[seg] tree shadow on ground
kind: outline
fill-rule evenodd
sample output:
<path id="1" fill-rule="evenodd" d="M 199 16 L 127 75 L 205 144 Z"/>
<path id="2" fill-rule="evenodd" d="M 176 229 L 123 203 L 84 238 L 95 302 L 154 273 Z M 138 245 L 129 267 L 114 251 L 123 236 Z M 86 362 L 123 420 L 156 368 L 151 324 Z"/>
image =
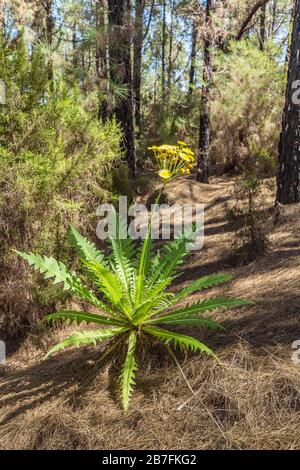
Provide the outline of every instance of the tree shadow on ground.
<path id="1" fill-rule="evenodd" d="M 116 387 L 118 372 L 117 368 L 111 367 L 108 376 L 104 373 L 107 368 L 109 358 L 101 360 L 101 350 L 87 347 L 77 350 L 63 351 L 58 355 L 45 361 L 41 361 L 26 368 L 16 369 L 4 368 L 0 385 L 0 391 L 2 408 L 14 408 L 2 418 L 0 425 L 4 426 L 13 419 L 27 412 L 56 397 L 62 396 L 74 407 L 79 406 L 84 399 L 86 393 L 93 389 L 95 382 L 103 377 L 103 381 L 108 387 L 111 398 L 116 401 Z M 260 354 L 263 349 L 280 345 L 286 345 L 291 346 L 292 342 L 300 338 L 299 315 L 300 295 L 290 295 L 287 291 L 284 311 L 276 299 L 268 301 L 267 307 L 262 299 L 258 298 L 255 306 L 245 307 L 241 310 L 237 310 L 237 317 L 225 319 L 222 323 L 228 332 L 208 332 L 201 329 L 181 328 L 177 330 L 192 335 L 205 343 L 219 354 L 227 348 L 242 340 L 248 344 L 255 354 Z M 154 363 L 152 376 L 144 372 L 137 381 L 137 388 L 141 390 L 144 396 L 148 396 L 154 387 L 158 387 L 164 383 L 166 368 L 175 366 L 163 345 L 159 345 L 148 350 L 141 363 L 145 364 Z"/>
<path id="2" fill-rule="evenodd" d="M 101 351 L 85 347 L 79 351 L 74 349 L 63 352 L 56 357 L 50 358 L 45 361 L 42 360 L 28 367 L 15 370 L 4 369 L 0 385 L 0 394 L 2 407 L 13 407 L 18 401 L 21 405 L 14 409 L 5 416 L 0 423 L 0 425 L 5 425 L 13 418 L 50 400 L 63 394 L 66 398 L 74 400 L 74 396 L 82 394 L 93 385 L 95 378 L 102 374 L 107 363 L 106 361 L 101 363 Z M 74 395 L 74 386 L 77 392 Z"/>
<path id="3" fill-rule="evenodd" d="M 11 409 L 0 421 L 0 426 L 4 426 L 17 417 L 46 403 L 54 398 L 62 397 L 73 407 L 78 407 L 84 400 L 86 393 L 96 388 L 94 384 L 103 378 L 103 388 L 107 389 L 112 400 L 119 403 L 118 392 L 118 384 L 120 371 L 119 364 L 110 363 L 110 356 L 103 359 L 105 352 L 99 348 L 84 347 L 79 350 L 73 349 L 60 352 L 57 356 L 42 360 L 27 367 L 16 368 L 4 367 L 0 372 L 0 393 L 2 409 Z M 147 352 L 144 347 L 140 356 L 141 362 L 144 366 L 136 381 L 136 389 L 140 389 L 144 395 L 148 395 L 154 387 L 158 386 L 164 382 L 164 375 L 149 374 L 149 364 L 154 363 L 153 369 L 156 371 L 174 364 L 171 358 L 162 344 L 152 344 Z M 141 377 L 145 372 L 145 377 Z"/>

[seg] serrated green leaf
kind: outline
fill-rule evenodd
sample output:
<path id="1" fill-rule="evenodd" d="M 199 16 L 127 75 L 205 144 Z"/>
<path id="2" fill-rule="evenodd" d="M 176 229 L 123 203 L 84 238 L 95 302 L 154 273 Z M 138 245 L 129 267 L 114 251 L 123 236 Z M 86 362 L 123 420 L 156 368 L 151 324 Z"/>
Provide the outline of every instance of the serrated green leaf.
<path id="1" fill-rule="evenodd" d="M 73 272 L 68 270 L 66 266 L 52 257 L 49 257 L 38 255 L 31 253 L 20 252 L 16 251 L 16 253 L 26 261 L 32 267 L 43 275 L 45 279 L 51 279 L 54 284 L 62 283 L 64 290 L 70 290 L 83 299 L 100 308 L 109 313 L 112 311 L 100 301 L 87 287 L 83 285 L 81 279 Z"/>
<path id="2" fill-rule="evenodd" d="M 229 281 L 232 279 L 232 276 L 219 274 L 218 275 L 214 275 L 202 277 L 194 281 L 184 288 L 179 293 L 175 295 L 174 299 L 174 303 L 185 298 L 193 293 L 219 285 Z"/>
<path id="3" fill-rule="evenodd" d="M 120 379 L 122 402 L 124 410 L 127 411 L 129 404 L 130 398 L 133 390 L 135 373 L 137 369 L 137 364 L 135 358 L 135 354 L 137 338 L 135 331 L 132 331 L 129 336 L 128 343 L 128 349 L 125 361 L 121 372 Z"/>
<path id="4" fill-rule="evenodd" d="M 50 349 L 46 356 L 46 358 L 58 351 L 64 349 L 68 347 L 75 346 L 79 347 L 83 345 L 87 345 L 92 344 L 96 345 L 97 341 L 103 341 L 111 338 L 117 335 L 127 332 L 129 328 L 121 328 L 117 329 L 110 329 L 104 330 L 86 331 L 76 332 L 57 345 Z"/>
<path id="5" fill-rule="evenodd" d="M 145 322 L 148 323 L 159 323 L 168 319 L 173 320 L 188 317 L 206 312 L 211 311 L 222 308 L 231 308 L 239 306 L 252 305 L 253 303 L 247 300 L 224 298 L 211 298 L 213 299 L 204 300 L 196 302 L 194 304 L 180 308 L 162 316 L 157 317 Z"/>
<path id="6" fill-rule="evenodd" d="M 176 317 L 173 320 L 170 316 L 168 317 L 161 317 L 159 322 L 152 321 L 152 325 L 157 323 L 165 325 L 182 326 L 191 326 L 206 327 L 210 329 L 221 330 L 226 331 L 226 329 L 219 323 L 210 318 L 205 318 L 197 316 L 191 316 L 189 317 L 185 316 L 180 318 Z"/>
<path id="7" fill-rule="evenodd" d="M 139 305 L 142 299 L 143 293 L 143 289 L 146 275 L 147 275 L 150 266 L 150 262 L 152 255 L 153 241 L 151 237 L 151 226 L 149 226 L 147 232 L 146 236 L 143 242 L 140 257 L 138 270 L 138 274 L 136 278 L 136 287 L 135 294 L 136 292 L 135 301 L 135 308 Z"/>
<path id="8" fill-rule="evenodd" d="M 112 248 L 111 263 L 114 271 L 118 275 L 122 285 L 124 294 L 126 295 L 130 303 L 133 305 L 134 299 L 132 295 L 134 284 L 134 268 L 132 262 L 133 257 L 136 252 L 132 241 L 130 238 L 124 239 L 120 238 L 120 230 L 125 232 L 125 224 L 122 220 L 118 214 L 116 216 L 116 238 L 112 238 L 109 240 Z"/>
<path id="9" fill-rule="evenodd" d="M 125 314 L 129 320 L 131 315 L 131 310 L 122 291 L 119 280 L 115 273 L 112 272 L 108 269 L 103 266 L 96 263 L 88 262 L 84 262 L 85 265 L 92 274 L 93 272 L 94 279 L 100 290 L 105 296 L 115 307 L 119 309 Z"/>
<path id="10" fill-rule="evenodd" d="M 87 324 L 92 323 L 105 325 L 120 326 L 124 326 L 124 321 L 122 321 L 112 317 L 108 317 L 98 314 L 91 313 L 78 311 L 60 311 L 49 315 L 45 317 L 44 321 L 54 322 L 61 319 L 67 320 L 70 322 L 76 322 L 79 326 L 82 322 L 86 322 Z"/>
<path id="11" fill-rule="evenodd" d="M 72 224 L 70 227 L 70 233 L 71 239 L 80 258 L 86 261 L 91 262 L 103 264 L 108 264 L 104 260 L 104 255 L 96 248 L 95 244 L 81 235 Z"/>
<path id="12" fill-rule="evenodd" d="M 154 327 L 144 327 L 142 330 L 160 339 L 166 344 L 173 342 L 175 347 L 179 347 L 182 350 L 195 352 L 199 351 L 207 354 L 213 357 L 218 360 L 218 359 L 215 353 L 203 343 L 192 337 L 185 335 L 169 331 L 164 329 Z"/>
<path id="13" fill-rule="evenodd" d="M 151 288 L 156 284 L 168 278 L 173 279 L 174 276 L 177 270 L 182 264 L 185 257 L 189 254 L 186 247 L 187 242 L 187 238 L 183 237 L 183 238 L 165 244 L 163 248 L 159 267 L 156 270 L 152 276 L 149 283 L 149 288 Z"/>

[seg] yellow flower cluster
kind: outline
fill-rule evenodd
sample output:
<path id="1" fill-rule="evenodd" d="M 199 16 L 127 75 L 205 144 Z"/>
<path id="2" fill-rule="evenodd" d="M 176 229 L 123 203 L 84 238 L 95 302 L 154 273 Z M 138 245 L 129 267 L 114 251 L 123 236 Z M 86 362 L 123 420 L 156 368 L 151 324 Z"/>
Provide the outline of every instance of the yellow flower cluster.
<path id="1" fill-rule="evenodd" d="M 181 175 L 189 174 L 193 168 L 195 163 L 195 155 L 193 151 L 183 142 L 179 140 L 178 145 L 167 145 L 155 146 L 149 147 L 149 150 L 153 151 L 159 167 L 159 176 L 166 181 L 173 179 Z"/>

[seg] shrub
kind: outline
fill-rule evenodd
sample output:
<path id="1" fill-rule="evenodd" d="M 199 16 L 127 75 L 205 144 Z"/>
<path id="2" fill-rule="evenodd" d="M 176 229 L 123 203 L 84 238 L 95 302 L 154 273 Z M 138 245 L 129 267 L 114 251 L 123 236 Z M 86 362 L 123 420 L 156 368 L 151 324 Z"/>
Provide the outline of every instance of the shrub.
<path id="1" fill-rule="evenodd" d="M 235 183 L 233 197 L 234 202 L 232 206 L 228 211 L 228 217 L 229 221 L 233 226 L 235 233 L 233 240 L 233 246 L 235 251 L 239 256 L 242 262 L 247 262 L 259 257 L 264 254 L 268 246 L 268 233 L 274 219 L 275 213 L 275 209 L 273 206 L 269 211 L 265 207 L 265 189 L 271 190 L 273 185 L 272 181 L 266 181 L 260 178 L 254 170 L 248 167 L 243 169 L 243 175 L 238 177 Z"/>
<path id="2" fill-rule="evenodd" d="M 262 176 L 275 175 L 277 155 L 284 91 L 285 72 L 279 57 L 277 49 L 270 43 L 264 52 L 258 50 L 256 45 L 249 40 L 245 40 L 231 46 L 229 53 L 220 53 L 216 60 L 216 64 L 220 71 L 214 75 L 216 76 L 212 106 L 212 129 L 214 137 L 211 150 L 212 163 L 222 165 L 225 169 L 241 173 L 248 159 L 256 158 L 256 164 L 260 167 Z"/>
<path id="3" fill-rule="evenodd" d="M 97 100 L 93 95 L 86 97 L 75 87 L 68 89 L 62 80 L 56 80 L 53 92 L 48 89 L 47 80 L 43 79 L 45 68 L 37 48 L 30 59 L 21 37 L 13 50 L 4 44 L 0 51 L 0 67 L 7 86 L 7 105 L 0 108 L 0 238 L 1 242 L 0 283 L 0 327 L 5 335 L 16 335 L 31 328 L 40 312 L 53 310 L 58 294 L 54 289 L 45 290 L 43 285 L 33 282 L 29 272 L 24 272 L 20 281 L 20 265 L 13 257 L 8 247 L 14 247 L 20 250 L 38 250 L 42 248 L 63 259 L 69 257 L 70 249 L 67 232 L 70 221 L 81 227 L 84 219 L 84 229 L 87 234 L 96 223 L 96 209 L 100 202 L 112 199 L 114 190 L 111 178 L 111 170 L 120 159 L 120 130 L 115 121 L 100 123 L 97 118 Z M 17 290 L 23 293 L 19 298 L 13 293 Z"/>

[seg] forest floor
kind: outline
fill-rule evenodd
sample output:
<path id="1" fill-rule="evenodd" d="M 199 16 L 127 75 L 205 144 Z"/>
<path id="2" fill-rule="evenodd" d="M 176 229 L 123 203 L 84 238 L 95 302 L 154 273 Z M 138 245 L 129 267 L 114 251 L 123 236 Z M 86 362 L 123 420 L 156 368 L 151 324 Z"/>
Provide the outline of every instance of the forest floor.
<path id="1" fill-rule="evenodd" d="M 210 291 L 205 295 L 235 296 L 253 300 L 255 305 L 215 314 L 215 318 L 223 323 L 228 332 L 192 331 L 218 353 L 221 364 L 204 355 L 182 356 L 182 368 L 198 397 L 192 396 L 178 368 L 162 349 L 155 349 L 144 358 L 129 412 L 124 415 L 113 391 L 111 375 L 107 367 L 99 363 L 99 349 L 67 350 L 45 361 L 41 361 L 49 345 L 65 336 L 71 327 L 65 327 L 43 337 L 31 336 L 9 357 L 5 366 L 0 366 L 0 448 L 5 449 L 282 449 L 300 449 L 300 366 L 292 363 L 292 342 L 300 339 L 300 251 L 300 206 L 285 207 L 282 222 L 271 230 L 269 249 L 264 256 L 241 267 L 232 255 L 233 230 L 226 217 L 227 205 L 232 199 L 233 179 L 217 178 L 208 186 L 199 185 L 190 179 L 184 179 L 171 185 L 168 191 L 168 200 L 178 203 L 205 202 L 205 245 L 202 251 L 193 252 L 184 268 L 184 273 L 176 285 L 176 289 L 193 279 L 210 273 L 227 272 L 233 274 L 233 281 Z M 272 205 L 275 195 L 269 194 L 266 198 L 266 205 Z M 196 300 L 200 295 L 195 293 L 191 300 Z"/>

